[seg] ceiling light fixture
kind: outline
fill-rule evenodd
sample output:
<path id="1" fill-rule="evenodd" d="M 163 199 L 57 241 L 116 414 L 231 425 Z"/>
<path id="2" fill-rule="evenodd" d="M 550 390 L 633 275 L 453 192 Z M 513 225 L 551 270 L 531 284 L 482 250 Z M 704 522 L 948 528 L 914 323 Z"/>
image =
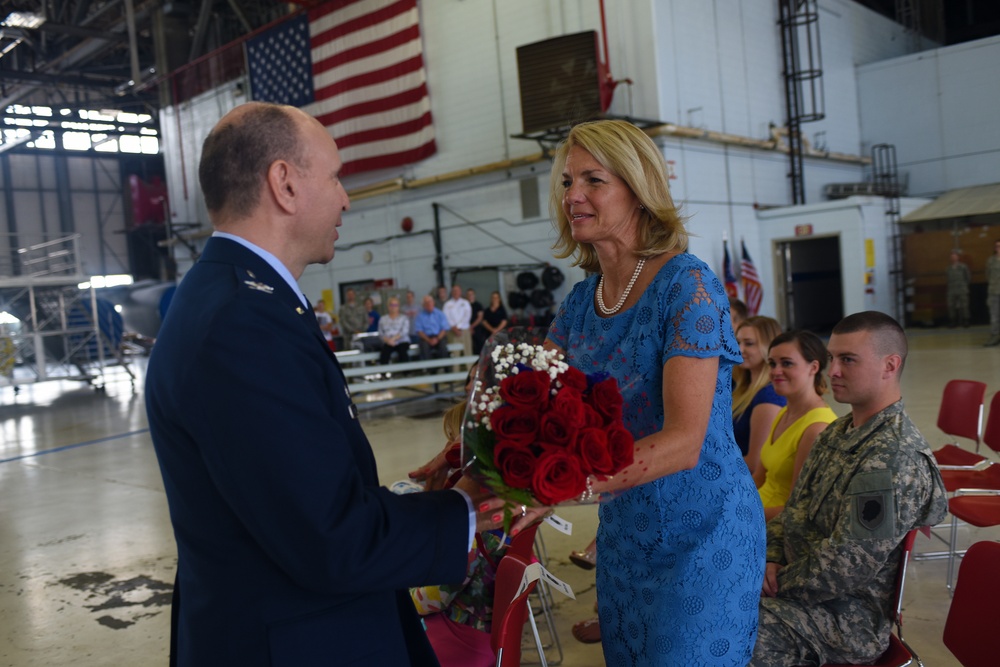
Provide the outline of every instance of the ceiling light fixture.
<path id="1" fill-rule="evenodd" d="M 31 29 L 37 29 L 46 22 L 46 17 L 40 14 L 33 12 L 13 11 L 3 21 L 3 26 Z"/>

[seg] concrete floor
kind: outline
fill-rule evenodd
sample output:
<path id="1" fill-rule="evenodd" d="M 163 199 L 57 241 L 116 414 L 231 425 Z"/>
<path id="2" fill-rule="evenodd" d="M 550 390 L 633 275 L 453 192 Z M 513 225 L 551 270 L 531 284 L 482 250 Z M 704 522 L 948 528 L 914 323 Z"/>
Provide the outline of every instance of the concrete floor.
<path id="1" fill-rule="evenodd" d="M 158 469 L 148 433 L 141 389 L 143 367 L 139 362 L 137 388 L 111 377 L 104 394 L 77 383 L 55 381 L 25 386 L 16 397 L 10 386 L 0 386 L 0 666 L 16 667 L 31 665 L 88 667 L 166 665 L 169 624 L 169 600 L 175 565 L 175 549 Z M 910 331 L 911 353 L 904 375 L 904 395 L 910 413 L 932 445 L 945 441 L 935 425 L 942 387 L 948 379 L 965 378 L 988 382 L 988 400 L 1000 387 L 1000 348 L 981 348 L 985 330 Z M 572 623 L 593 616 L 594 576 L 568 562 L 569 551 L 586 546 L 596 527 L 596 507 L 566 507 L 558 513 L 575 525 L 572 537 L 543 526 L 550 570 L 574 588 L 576 601 L 555 594 L 555 626 L 562 648 L 562 665 L 596 667 L 604 664 L 599 645 L 580 645 L 570 634 Z M 404 478 L 407 471 L 430 458 L 443 445 L 439 414 L 445 402 L 422 401 L 364 412 L 365 427 L 376 451 L 383 484 Z M 909 574 L 905 598 L 905 636 L 929 667 L 958 665 L 940 639 L 950 599 L 944 585 L 946 562 L 933 560 L 915 563 Z M 998 529 L 962 528 L 961 543 L 1000 538 Z M 941 549 L 942 544 L 920 537 L 916 552 Z M 551 665 L 560 657 L 553 645 L 546 650 Z M 525 651 L 524 664 L 538 663 L 537 656 Z M 543 640 L 548 630 L 539 619 Z"/>

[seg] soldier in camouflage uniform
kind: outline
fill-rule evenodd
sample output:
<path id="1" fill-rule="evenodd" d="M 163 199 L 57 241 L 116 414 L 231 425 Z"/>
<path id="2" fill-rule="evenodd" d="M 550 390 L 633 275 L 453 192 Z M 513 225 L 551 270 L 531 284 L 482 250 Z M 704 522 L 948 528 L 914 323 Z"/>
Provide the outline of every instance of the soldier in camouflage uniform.
<path id="1" fill-rule="evenodd" d="M 968 266 L 960 260 L 960 255 L 956 252 L 951 252 L 950 262 L 947 272 L 947 298 L 949 322 L 949 326 L 954 327 L 960 324 L 964 327 L 969 326 L 969 292 L 971 276 Z"/>
<path id="2" fill-rule="evenodd" d="M 996 240 L 995 245 L 995 252 L 988 260 L 986 266 L 987 290 L 987 303 L 990 319 L 990 339 L 984 346 L 993 346 L 1000 345 L 1000 240 Z"/>
<path id="3" fill-rule="evenodd" d="M 906 356 L 906 338 L 896 321 L 884 314 L 870 311 L 849 316 L 835 326 L 828 347 L 831 356 L 830 379 L 835 399 L 852 406 L 852 413 L 830 424 L 817 438 L 783 512 L 767 524 L 767 567 L 759 612 L 759 630 L 751 667 L 818 665 L 833 663 L 865 664 L 879 657 L 888 645 L 895 579 L 900 560 L 903 536 L 913 528 L 939 522 L 947 513 L 946 492 L 929 446 L 903 409 L 898 379 Z"/>
<path id="4" fill-rule="evenodd" d="M 356 291 L 350 288 L 345 291 L 345 301 L 339 311 L 339 324 L 344 340 L 344 347 L 349 350 L 353 345 L 353 335 L 367 330 L 368 323 L 367 312 L 364 307 L 356 302 Z"/>

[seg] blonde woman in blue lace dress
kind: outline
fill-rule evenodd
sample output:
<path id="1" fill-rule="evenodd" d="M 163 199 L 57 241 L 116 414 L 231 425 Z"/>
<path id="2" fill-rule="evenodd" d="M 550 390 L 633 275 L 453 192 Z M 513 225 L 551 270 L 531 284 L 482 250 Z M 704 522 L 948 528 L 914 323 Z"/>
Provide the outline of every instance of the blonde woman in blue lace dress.
<path id="1" fill-rule="evenodd" d="M 600 506 L 597 557 L 599 615 L 604 654 L 607 665 L 746 665 L 754 645 L 765 552 L 763 511 L 756 488 L 733 438 L 731 412 L 731 369 L 742 360 L 729 323 L 728 299 L 720 282 L 705 263 L 687 252 L 687 234 L 669 193 L 663 157 L 656 145 L 637 127 L 621 121 L 599 121 L 577 125 L 555 154 L 550 207 L 558 228 L 557 257 L 569 257 L 593 275 L 576 285 L 565 299 L 549 331 L 549 344 L 565 352 L 569 363 L 587 373 L 604 370 L 616 378 L 624 394 L 624 423 L 636 439 L 635 463 L 608 482 L 596 483 L 595 492 L 616 491 L 616 497 Z"/>

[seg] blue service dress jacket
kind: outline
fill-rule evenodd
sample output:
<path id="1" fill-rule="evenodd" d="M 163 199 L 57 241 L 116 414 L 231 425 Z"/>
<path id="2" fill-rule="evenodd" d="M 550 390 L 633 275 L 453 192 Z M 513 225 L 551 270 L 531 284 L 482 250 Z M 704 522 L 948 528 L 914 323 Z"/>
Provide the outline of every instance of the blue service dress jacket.
<path id="1" fill-rule="evenodd" d="M 312 313 L 281 277 L 259 256 L 230 239 L 211 238 L 198 262 L 180 282 L 148 364 L 146 396 L 150 428 L 164 483 L 179 552 L 172 625 L 172 663 L 184 667 L 219 666 L 438 665 L 406 590 L 410 586 L 462 581 L 466 570 L 469 514 L 465 499 L 453 491 L 396 496 L 379 484 L 373 451 L 359 424 L 339 366 L 325 342 Z"/>

